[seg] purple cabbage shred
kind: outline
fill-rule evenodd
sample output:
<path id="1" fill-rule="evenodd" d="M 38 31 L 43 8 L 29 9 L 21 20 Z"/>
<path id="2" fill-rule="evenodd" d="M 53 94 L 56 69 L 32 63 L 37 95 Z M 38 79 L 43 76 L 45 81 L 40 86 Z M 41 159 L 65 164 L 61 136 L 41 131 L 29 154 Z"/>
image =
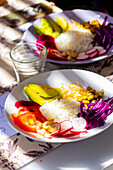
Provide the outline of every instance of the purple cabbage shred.
<path id="1" fill-rule="evenodd" d="M 87 107 L 86 109 L 81 101 L 80 106 L 80 111 L 77 116 L 78 117 L 83 117 L 87 122 L 88 123 L 86 128 L 89 130 L 90 129 L 102 126 L 104 125 L 107 118 L 113 111 L 113 97 L 110 98 L 106 99 L 108 100 L 98 99 L 93 103 L 89 103 L 87 106 Z"/>
<path id="2" fill-rule="evenodd" d="M 103 23 L 98 25 L 100 26 L 99 28 L 95 28 L 95 32 L 96 34 L 93 39 L 94 43 L 94 47 L 96 45 L 103 46 L 105 50 L 106 48 L 107 52 L 111 47 L 113 44 L 113 23 L 108 23 L 107 25 L 107 21 L 108 17 L 107 15 L 104 19 Z"/>

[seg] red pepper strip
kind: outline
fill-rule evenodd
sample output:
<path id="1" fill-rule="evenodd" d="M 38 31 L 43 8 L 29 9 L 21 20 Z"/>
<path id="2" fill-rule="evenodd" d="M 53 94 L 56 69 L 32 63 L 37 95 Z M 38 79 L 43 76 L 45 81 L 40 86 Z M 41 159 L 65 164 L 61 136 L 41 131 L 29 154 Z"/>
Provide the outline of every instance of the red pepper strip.
<path id="1" fill-rule="evenodd" d="M 36 112 L 27 112 L 29 113 L 22 114 L 18 116 L 15 115 L 15 113 L 12 113 L 11 115 L 15 124 L 16 125 L 20 128 L 26 131 L 32 132 L 36 132 L 36 121 L 38 121 L 38 117 Z M 32 126 L 29 122 L 29 120 L 32 120 L 33 124 L 32 122 L 33 125 Z"/>
<path id="2" fill-rule="evenodd" d="M 21 101 L 16 101 L 15 103 L 15 107 L 20 108 L 18 107 L 27 106 L 35 106 L 39 107 L 41 106 L 36 103 L 32 101 L 19 100 Z"/>
<path id="3" fill-rule="evenodd" d="M 44 117 L 39 109 L 39 107 L 35 106 L 25 106 L 21 107 L 20 112 L 22 108 L 22 112 L 23 111 L 27 111 L 36 112 L 39 120 L 42 122 L 44 122 L 48 120 Z"/>
<path id="4" fill-rule="evenodd" d="M 15 116 L 17 116 L 27 113 L 29 111 L 26 111 L 26 110 L 22 108 L 23 109 L 19 109 L 18 112 L 19 113 Z"/>
<path id="5" fill-rule="evenodd" d="M 48 49 L 47 56 L 47 58 L 52 59 L 62 60 L 66 61 L 68 59 L 61 54 L 63 53 L 55 49 Z"/>

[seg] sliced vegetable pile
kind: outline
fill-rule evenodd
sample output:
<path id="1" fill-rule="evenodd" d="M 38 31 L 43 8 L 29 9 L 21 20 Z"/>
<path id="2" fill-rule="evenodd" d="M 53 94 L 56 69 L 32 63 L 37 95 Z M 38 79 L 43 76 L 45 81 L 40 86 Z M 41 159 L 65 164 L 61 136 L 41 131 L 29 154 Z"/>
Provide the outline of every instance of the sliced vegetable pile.
<path id="1" fill-rule="evenodd" d="M 99 24 L 100 27 L 98 29 L 96 28 L 95 30 L 96 34 L 94 38 L 94 45 L 100 45 L 101 46 L 108 51 L 111 47 L 113 44 L 113 23 L 108 23 L 107 25 L 107 20 L 108 16 L 106 16 L 102 24 Z"/>
<path id="2" fill-rule="evenodd" d="M 73 121 L 65 120 L 59 123 L 58 122 L 54 122 L 54 120 L 47 120 L 42 114 L 39 109 L 40 107 L 41 106 L 31 101 L 25 101 L 21 100 L 16 102 L 15 105 L 19 110 L 18 109 L 18 114 L 12 113 L 11 115 L 15 124 L 16 125 L 23 130 L 30 132 L 36 133 L 45 137 L 49 138 L 53 136 L 62 137 L 69 137 L 82 134 L 85 133 L 87 133 L 86 127 L 87 123 L 84 118 L 75 118 Z"/>
<path id="3" fill-rule="evenodd" d="M 87 108 L 84 108 L 84 106 L 82 102 L 81 101 L 80 110 L 80 114 L 79 112 L 78 117 L 83 117 L 87 122 L 88 123 L 86 128 L 89 129 L 91 129 L 97 127 L 103 126 L 105 123 L 106 118 L 113 112 L 113 97 L 111 98 L 106 99 L 108 100 L 98 99 L 97 98 L 96 102 L 87 104 Z"/>
<path id="4" fill-rule="evenodd" d="M 37 43 L 39 43 L 43 45 L 47 48 L 47 58 L 52 59 L 63 60 L 67 60 L 67 57 L 62 54 L 64 53 L 58 50 L 57 49 L 55 43 L 55 38 L 49 35 L 42 34 L 38 36 Z"/>
<path id="5" fill-rule="evenodd" d="M 47 138 L 51 138 L 52 136 L 57 137 L 65 137 L 63 138 L 70 137 L 75 137 L 79 135 L 84 135 L 91 129 L 102 126 L 104 125 L 107 118 L 113 111 L 113 97 L 109 98 L 105 100 L 103 98 L 104 92 L 103 88 L 101 91 L 97 91 L 88 85 L 85 90 L 81 90 L 80 95 L 82 95 L 77 97 L 77 101 L 80 102 L 80 111 L 77 115 L 72 121 L 68 120 L 64 120 L 60 122 L 55 122 L 54 119 L 49 120 L 41 113 L 40 108 L 42 106 L 46 103 L 56 99 L 60 100 L 62 97 L 62 90 L 59 88 L 55 88 L 43 85 L 33 84 L 28 84 L 28 86 L 25 86 L 24 89 L 25 92 L 31 101 L 26 101 L 22 100 L 18 101 L 15 103 L 15 107 L 19 109 L 17 114 L 13 113 L 11 115 L 15 124 L 16 125 L 23 130 L 30 132 L 36 133 L 42 136 Z"/>
<path id="6" fill-rule="evenodd" d="M 98 56 L 102 56 L 102 55 L 106 54 L 107 50 L 105 49 L 101 46 L 94 46 L 93 48 L 85 52 L 83 52 L 79 53 L 76 59 L 76 60 L 81 61 L 88 59 L 90 59 L 94 58 Z"/>
<path id="7" fill-rule="evenodd" d="M 55 60 L 72 61 L 81 61 L 94 58 L 95 57 L 97 57 L 106 54 L 113 44 L 113 23 L 108 23 L 107 25 L 107 20 L 108 16 L 105 17 L 103 22 L 102 24 L 98 21 L 94 20 L 90 23 L 89 21 L 82 24 L 84 27 L 84 28 L 88 29 L 92 32 L 94 36 L 93 41 L 93 48 L 87 51 L 81 52 L 77 54 L 75 52 L 71 51 L 65 52 L 67 51 L 59 51 L 56 47 L 55 42 L 55 38 L 56 38 L 62 33 L 67 31 L 69 23 L 62 17 L 58 16 L 57 16 L 55 21 L 50 18 L 43 18 L 41 19 L 42 27 L 34 26 L 35 31 L 39 34 L 38 39 L 37 37 L 37 42 L 42 44 L 46 46 L 48 50 L 47 57 L 47 58 Z"/>

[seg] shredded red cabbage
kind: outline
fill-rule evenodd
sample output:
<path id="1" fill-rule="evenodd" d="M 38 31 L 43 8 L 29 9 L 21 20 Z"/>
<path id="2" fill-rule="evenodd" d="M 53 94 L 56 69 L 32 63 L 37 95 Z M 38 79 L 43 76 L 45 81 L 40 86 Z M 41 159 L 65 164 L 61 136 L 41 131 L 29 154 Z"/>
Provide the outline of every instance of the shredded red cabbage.
<path id="1" fill-rule="evenodd" d="M 107 15 L 104 19 L 103 23 L 101 25 L 99 22 L 99 26 L 101 27 L 95 29 L 96 36 L 95 34 L 93 41 L 94 39 L 94 46 L 99 45 L 99 46 L 103 46 L 105 48 L 103 49 L 109 50 L 113 44 L 113 23 L 108 23 L 107 25 L 107 21 L 108 17 Z"/>
<path id="2" fill-rule="evenodd" d="M 80 106 L 80 114 L 79 112 L 77 116 L 80 117 L 86 118 L 85 119 L 87 122 L 88 123 L 86 128 L 89 129 L 91 129 L 97 127 L 103 126 L 105 123 L 106 118 L 113 112 L 113 97 L 110 97 L 112 98 L 108 98 L 107 100 L 99 99 L 98 99 L 93 103 L 89 103 L 87 106 L 87 108 L 84 108 L 84 105 L 81 101 Z"/>

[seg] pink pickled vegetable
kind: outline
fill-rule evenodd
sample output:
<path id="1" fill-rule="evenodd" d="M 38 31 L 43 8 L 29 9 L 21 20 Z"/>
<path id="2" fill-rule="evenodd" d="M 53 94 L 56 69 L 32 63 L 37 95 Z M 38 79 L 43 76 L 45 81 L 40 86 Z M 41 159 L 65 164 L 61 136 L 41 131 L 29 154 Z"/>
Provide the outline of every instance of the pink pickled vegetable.
<path id="1" fill-rule="evenodd" d="M 42 44 L 43 45 L 48 49 L 56 49 L 55 41 L 55 37 L 54 39 L 53 37 L 49 35 L 41 34 L 42 35 L 38 35 L 37 42 L 38 43 Z"/>

